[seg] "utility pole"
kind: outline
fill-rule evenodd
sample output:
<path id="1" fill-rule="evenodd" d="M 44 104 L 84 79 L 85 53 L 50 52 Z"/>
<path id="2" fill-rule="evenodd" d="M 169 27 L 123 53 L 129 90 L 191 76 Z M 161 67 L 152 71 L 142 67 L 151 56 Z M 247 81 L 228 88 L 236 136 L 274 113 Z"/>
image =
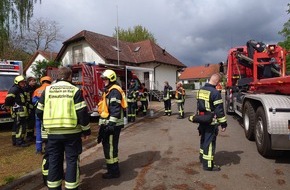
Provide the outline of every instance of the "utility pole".
<path id="1" fill-rule="evenodd" d="M 118 4 L 117 6 L 117 32 L 116 30 L 117 34 L 117 55 L 118 67 L 120 65 L 119 60 L 119 51 L 120 53 L 119 44 L 119 33 L 118 18 Z"/>

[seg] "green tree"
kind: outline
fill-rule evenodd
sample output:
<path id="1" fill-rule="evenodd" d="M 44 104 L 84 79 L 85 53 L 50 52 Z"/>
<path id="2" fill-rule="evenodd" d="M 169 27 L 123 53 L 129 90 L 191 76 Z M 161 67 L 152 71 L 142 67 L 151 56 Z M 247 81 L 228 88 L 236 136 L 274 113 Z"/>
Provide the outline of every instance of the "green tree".
<path id="1" fill-rule="evenodd" d="M 19 32 L 22 33 L 24 29 L 28 28 L 29 26 L 29 21 L 32 17 L 33 15 L 33 11 L 34 3 L 37 3 L 37 0 L 1 0 L 0 3 L 0 51 L 2 55 L 5 50 L 9 41 L 10 32 L 19 29 Z M 40 2 L 41 4 L 41 0 L 39 0 Z"/>
<path id="2" fill-rule="evenodd" d="M 47 69 L 50 67 L 54 67 L 56 68 L 60 66 L 61 64 L 62 63 L 51 61 L 44 60 L 40 61 L 36 61 L 36 64 L 32 66 L 32 71 L 34 75 L 36 78 L 40 78 L 46 75 L 47 73 Z"/>
<path id="3" fill-rule="evenodd" d="M 118 32 L 118 36 L 119 40 L 130 42 L 137 42 L 149 39 L 155 43 L 156 43 L 156 39 L 155 39 L 153 34 L 146 29 L 147 28 L 140 26 L 142 25 L 136 25 L 138 26 L 134 26 L 133 29 L 129 28 L 127 30 L 115 27 L 115 34 L 114 32 L 113 37 L 117 38 L 117 34 Z"/>
<path id="4" fill-rule="evenodd" d="M 283 47 L 287 50 L 290 50 L 290 19 L 288 19 L 288 20 L 283 26 L 283 28 L 280 32 L 279 30 L 279 34 L 283 36 L 286 39 L 282 42 L 279 42 L 278 44 Z M 290 56 L 289 54 L 286 58 L 287 64 L 287 71 L 289 74 L 290 70 Z M 288 8 L 287 13 L 290 14 L 290 3 L 288 3 Z"/>

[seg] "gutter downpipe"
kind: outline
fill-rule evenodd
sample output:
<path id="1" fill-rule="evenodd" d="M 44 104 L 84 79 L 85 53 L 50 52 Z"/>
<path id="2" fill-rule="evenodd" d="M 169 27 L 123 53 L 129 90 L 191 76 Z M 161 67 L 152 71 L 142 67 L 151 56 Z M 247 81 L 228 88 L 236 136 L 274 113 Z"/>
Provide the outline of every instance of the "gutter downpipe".
<path id="1" fill-rule="evenodd" d="M 154 70 L 154 88 L 153 86 L 154 89 L 152 90 L 157 90 L 155 88 L 156 84 L 155 80 L 156 82 L 156 74 L 155 76 L 156 68 L 162 65 L 161 64 L 160 62 L 158 65 L 153 68 Z"/>

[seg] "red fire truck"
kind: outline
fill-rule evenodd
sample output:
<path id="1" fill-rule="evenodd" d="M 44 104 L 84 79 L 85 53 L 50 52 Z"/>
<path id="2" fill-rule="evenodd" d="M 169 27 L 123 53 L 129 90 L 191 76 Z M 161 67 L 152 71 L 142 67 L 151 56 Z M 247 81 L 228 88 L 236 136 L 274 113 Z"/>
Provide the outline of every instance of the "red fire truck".
<path id="1" fill-rule="evenodd" d="M 276 44 L 267 45 L 253 41 L 249 41 L 246 46 L 237 47 L 230 49 L 227 59 L 227 83 L 225 96 L 226 110 L 228 114 L 235 113 L 243 119 L 244 132 L 247 139 L 251 140 L 255 140 L 258 152 L 265 157 L 271 156 L 274 152 L 273 150 L 290 150 L 290 76 L 286 76 L 286 57 L 287 53 L 285 49 Z"/>
<path id="2" fill-rule="evenodd" d="M 23 74 L 23 66 L 22 61 L 8 60 L 4 60 L 6 61 L 0 61 L 0 123 L 4 123 L 11 122 L 13 121 L 10 114 L 10 110 L 5 109 L 3 105 L 4 105 L 5 99 L 9 89 L 13 86 L 14 82 L 14 78 L 19 75 Z"/>
<path id="3" fill-rule="evenodd" d="M 73 73 L 72 76 L 72 82 L 82 90 L 84 98 L 87 104 L 91 116 L 98 116 L 97 105 L 101 98 L 104 87 L 103 83 L 101 79 L 101 75 L 105 69 L 111 69 L 115 71 L 117 76 L 117 81 L 122 87 L 124 91 L 128 85 L 127 81 L 134 79 L 136 80 L 138 86 L 141 86 L 138 77 L 131 71 L 125 68 L 127 66 L 120 66 L 109 64 L 98 64 L 92 63 L 84 62 L 79 64 L 71 65 L 70 67 Z M 55 80 L 57 77 L 57 68 L 48 68 L 47 74 Z"/>

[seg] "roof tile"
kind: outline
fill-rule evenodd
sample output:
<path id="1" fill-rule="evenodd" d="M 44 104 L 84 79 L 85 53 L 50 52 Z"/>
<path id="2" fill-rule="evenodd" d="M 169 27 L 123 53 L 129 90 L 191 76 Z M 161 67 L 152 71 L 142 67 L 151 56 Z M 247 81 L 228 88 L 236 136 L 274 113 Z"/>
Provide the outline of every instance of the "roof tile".
<path id="1" fill-rule="evenodd" d="M 179 77 L 180 80 L 193 80 L 197 79 L 210 78 L 211 75 L 219 72 L 219 64 L 205 64 L 205 65 L 189 67 L 184 70 Z"/>

